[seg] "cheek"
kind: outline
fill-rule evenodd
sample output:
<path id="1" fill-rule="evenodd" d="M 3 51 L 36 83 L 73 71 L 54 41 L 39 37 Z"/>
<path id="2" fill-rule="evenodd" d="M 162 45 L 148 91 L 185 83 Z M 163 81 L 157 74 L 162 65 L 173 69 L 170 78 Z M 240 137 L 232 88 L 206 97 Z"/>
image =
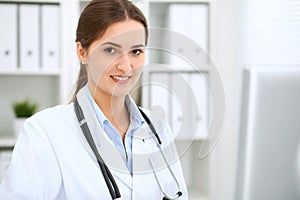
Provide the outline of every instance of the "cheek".
<path id="1" fill-rule="evenodd" d="M 94 76 L 96 74 L 100 75 L 102 74 L 110 68 L 112 64 L 116 59 L 112 56 L 107 56 L 96 50 L 90 54 L 88 58 L 88 65 L 90 73 Z"/>
<path id="2" fill-rule="evenodd" d="M 139 76 L 141 73 L 143 69 L 144 64 L 144 60 L 146 59 L 142 58 L 140 59 L 133 59 L 131 62 L 131 64 L 132 70 L 135 75 L 135 76 Z"/>
<path id="3" fill-rule="evenodd" d="M 89 64 L 88 68 L 87 68 L 90 81 L 95 82 L 93 83 L 98 84 L 101 80 L 105 72 L 105 67 L 101 67 L 101 65 L 94 65 L 90 66 Z"/>
<path id="4" fill-rule="evenodd" d="M 137 79 L 139 77 L 142 72 L 143 68 L 143 66 L 139 66 L 134 68 L 133 69 L 135 76 L 137 76 Z"/>
<path id="5" fill-rule="evenodd" d="M 95 82 L 97 80 L 99 81 L 101 78 L 110 67 L 111 63 L 111 61 L 107 59 L 90 59 L 88 63 L 88 69 L 87 67 L 88 72 Z"/>
<path id="6" fill-rule="evenodd" d="M 137 58 L 132 58 L 131 60 L 131 64 L 132 68 L 141 68 L 143 67 L 145 62 L 145 57 L 143 53 L 142 55 L 141 55 Z"/>

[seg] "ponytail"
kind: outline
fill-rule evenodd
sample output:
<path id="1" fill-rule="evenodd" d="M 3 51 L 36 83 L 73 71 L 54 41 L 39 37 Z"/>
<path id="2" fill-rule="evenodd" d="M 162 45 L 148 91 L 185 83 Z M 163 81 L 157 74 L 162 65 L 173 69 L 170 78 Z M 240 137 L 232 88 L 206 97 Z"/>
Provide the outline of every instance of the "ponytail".
<path id="1" fill-rule="evenodd" d="M 74 101 L 79 90 L 84 87 L 87 83 L 87 74 L 86 65 L 81 63 L 80 65 L 80 69 L 78 79 L 76 84 L 76 88 L 72 98 L 71 102 L 75 102 Z"/>

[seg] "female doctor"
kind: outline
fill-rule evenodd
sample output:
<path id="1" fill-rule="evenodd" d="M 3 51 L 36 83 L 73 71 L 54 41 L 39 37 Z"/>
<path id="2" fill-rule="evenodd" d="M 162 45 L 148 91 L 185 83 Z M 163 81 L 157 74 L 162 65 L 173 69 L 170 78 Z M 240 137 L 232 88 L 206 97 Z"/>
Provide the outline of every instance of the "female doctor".
<path id="1" fill-rule="evenodd" d="M 61 105 L 41 111 L 26 121 L 14 149 L 12 159 L 0 187 L 0 200 L 61 200 L 65 199 L 74 200 L 83 200 L 133 199 L 137 200 L 182 199 L 189 199 L 181 168 L 170 130 L 165 123 L 155 123 L 148 111 L 139 108 L 128 94 L 137 81 L 141 73 L 145 57 L 145 46 L 147 42 L 147 22 L 140 10 L 127 0 L 93 0 L 85 8 L 80 17 L 77 29 L 76 40 L 78 57 L 81 63 L 77 88 L 71 104 Z"/>

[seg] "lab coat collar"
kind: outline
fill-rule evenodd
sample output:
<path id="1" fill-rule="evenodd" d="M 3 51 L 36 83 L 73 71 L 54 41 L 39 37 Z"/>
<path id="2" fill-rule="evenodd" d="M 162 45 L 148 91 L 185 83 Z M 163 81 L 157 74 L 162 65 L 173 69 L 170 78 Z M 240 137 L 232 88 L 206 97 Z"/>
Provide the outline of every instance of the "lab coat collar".
<path id="1" fill-rule="evenodd" d="M 101 128 L 99 123 L 95 112 L 83 88 L 77 94 L 78 103 L 81 107 L 91 133 L 99 153 L 111 171 L 111 173 L 130 188 L 132 188 L 132 177 L 125 164 L 121 156 L 111 141 Z M 96 161 L 96 157 L 95 157 L 84 136 L 80 129 L 80 136 L 86 148 L 94 160 Z"/>

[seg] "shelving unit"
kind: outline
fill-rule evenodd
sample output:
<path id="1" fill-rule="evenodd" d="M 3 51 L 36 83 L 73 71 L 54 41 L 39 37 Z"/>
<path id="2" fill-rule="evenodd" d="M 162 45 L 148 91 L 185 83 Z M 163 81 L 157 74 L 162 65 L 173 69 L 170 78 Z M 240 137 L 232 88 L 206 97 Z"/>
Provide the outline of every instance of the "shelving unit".
<path id="1" fill-rule="evenodd" d="M 38 103 L 38 110 L 42 110 L 49 107 L 62 103 L 67 103 L 70 98 L 71 91 L 77 75 L 78 63 L 75 52 L 75 31 L 79 5 L 77 5 L 78 1 L 58 0 L 21 0 L 12 0 L 6 1 L 0 0 L 0 7 L 2 15 L 1 24 L 6 28 L 5 32 L 1 31 L 0 36 L 0 92 L 1 96 L 0 101 L 0 180 L 10 160 L 11 152 L 17 139 L 14 135 L 13 128 L 14 114 L 12 108 L 13 102 L 22 100 L 27 98 Z M 37 65 L 33 64 L 28 60 L 23 61 L 21 57 L 22 51 L 27 51 L 27 56 L 34 56 L 37 50 Z M 30 13 L 28 18 L 32 23 L 36 22 L 34 30 L 28 26 L 21 24 L 26 22 L 24 15 Z M 35 47 L 31 51 L 32 43 L 37 43 Z M 36 36 L 30 39 L 33 30 Z M 7 62 L 10 58 L 12 55 L 13 62 Z M 24 31 L 27 32 L 23 38 L 21 35 Z M 8 18 L 4 16 L 6 14 L 13 16 Z M 46 20 L 58 20 L 52 23 Z M 36 14 L 31 15 L 31 11 Z M 52 30 L 45 31 L 48 28 Z M 31 6 L 35 8 L 31 10 Z M 25 45 L 29 45 L 27 49 Z"/>
<path id="2" fill-rule="evenodd" d="M 210 157 L 199 161 L 198 154 L 201 146 L 206 139 L 207 130 L 210 122 L 210 113 L 211 103 L 209 91 L 212 83 L 210 74 L 211 64 L 210 56 L 214 54 L 213 14 L 215 5 L 213 0 L 189 0 L 185 1 L 175 0 L 147 0 L 145 1 L 137 1 L 139 7 L 145 12 L 148 19 L 150 30 L 150 39 L 148 47 L 147 62 L 144 68 L 142 88 L 142 105 L 148 108 L 155 106 L 161 106 L 165 111 L 166 118 L 174 132 L 177 136 L 176 143 L 178 150 L 183 155 L 180 155 L 183 171 L 188 187 L 190 199 L 207 200 L 211 198 L 211 188 L 213 183 L 211 173 L 211 168 L 213 161 Z"/>
<path id="3" fill-rule="evenodd" d="M 40 110 L 60 103 L 61 79 L 61 69 L 63 68 L 60 55 L 61 54 L 60 37 L 60 1 L 0 1 L 0 6 L 3 16 L 1 22 L 5 23 L 8 17 L 10 20 L 6 27 L 6 31 L 0 34 L 1 47 L 0 50 L 0 92 L 2 97 L 0 101 L 0 106 L 3 108 L 0 117 L 0 134 L 13 136 L 13 123 L 14 115 L 12 111 L 12 106 L 13 102 L 22 100 L 27 98 L 38 103 Z"/>
<path id="4" fill-rule="evenodd" d="M 0 149 L 1 151 L 6 150 L 12 150 L 16 142 L 16 138 L 10 137 L 1 137 L 0 140 Z"/>
<path id="5" fill-rule="evenodd" d="M 67 0 L 27 0 L 23 1 L 14 0 L 6 1 L 0 0 L 0 6 L 3 6 L 3 15 L 7 14 L 13 16 L 8 25 L 5 33 L 0 33 L 0 92 L 1 96 L 0 103 L 1 112 L 0 117 L 0 136 L 13 136 L 13 130 L 12 125 L 14 116 L 12 110 L 12 102 L 28 98 L 39 103 L 39 110 L 59 104 L 68 102 L 76 79 L 79 63 L 77 60 L 75 46 L 75 34 L 77 19 L 79 15 L 79 9 L 78 0 L 69 1 Z M 25 29 L 26 25 L 21 25 L 27 21 L 22 21 L 23 15 L 30 13 L 29 11 L 36 12 L 35 16 L 30 14 L 32 24 L 34 20 L 37 24 L 34 31 L 29 27 Z M 38 65 L 31 64 L 25 67 L 25 63 L 30 63 L 34 56 Z M 35 32 L 36 37 L 32 37 L 27 34 Z M 15 62 L 8 62 L 11 55 Z M 31 57 L 22 61 L 24 55 Z M 8 20 L 3 16 L 2 21 Z M 50 23 L 52 19 L 56 23 Z M 35 46 L 30 43 L 37 43 Z M 24 38 L 21 34 L 25 34 Z M 33 48 L 38 46 L 38 49 Z M 22 53 L 27 51 L 27 54 Z"/>

